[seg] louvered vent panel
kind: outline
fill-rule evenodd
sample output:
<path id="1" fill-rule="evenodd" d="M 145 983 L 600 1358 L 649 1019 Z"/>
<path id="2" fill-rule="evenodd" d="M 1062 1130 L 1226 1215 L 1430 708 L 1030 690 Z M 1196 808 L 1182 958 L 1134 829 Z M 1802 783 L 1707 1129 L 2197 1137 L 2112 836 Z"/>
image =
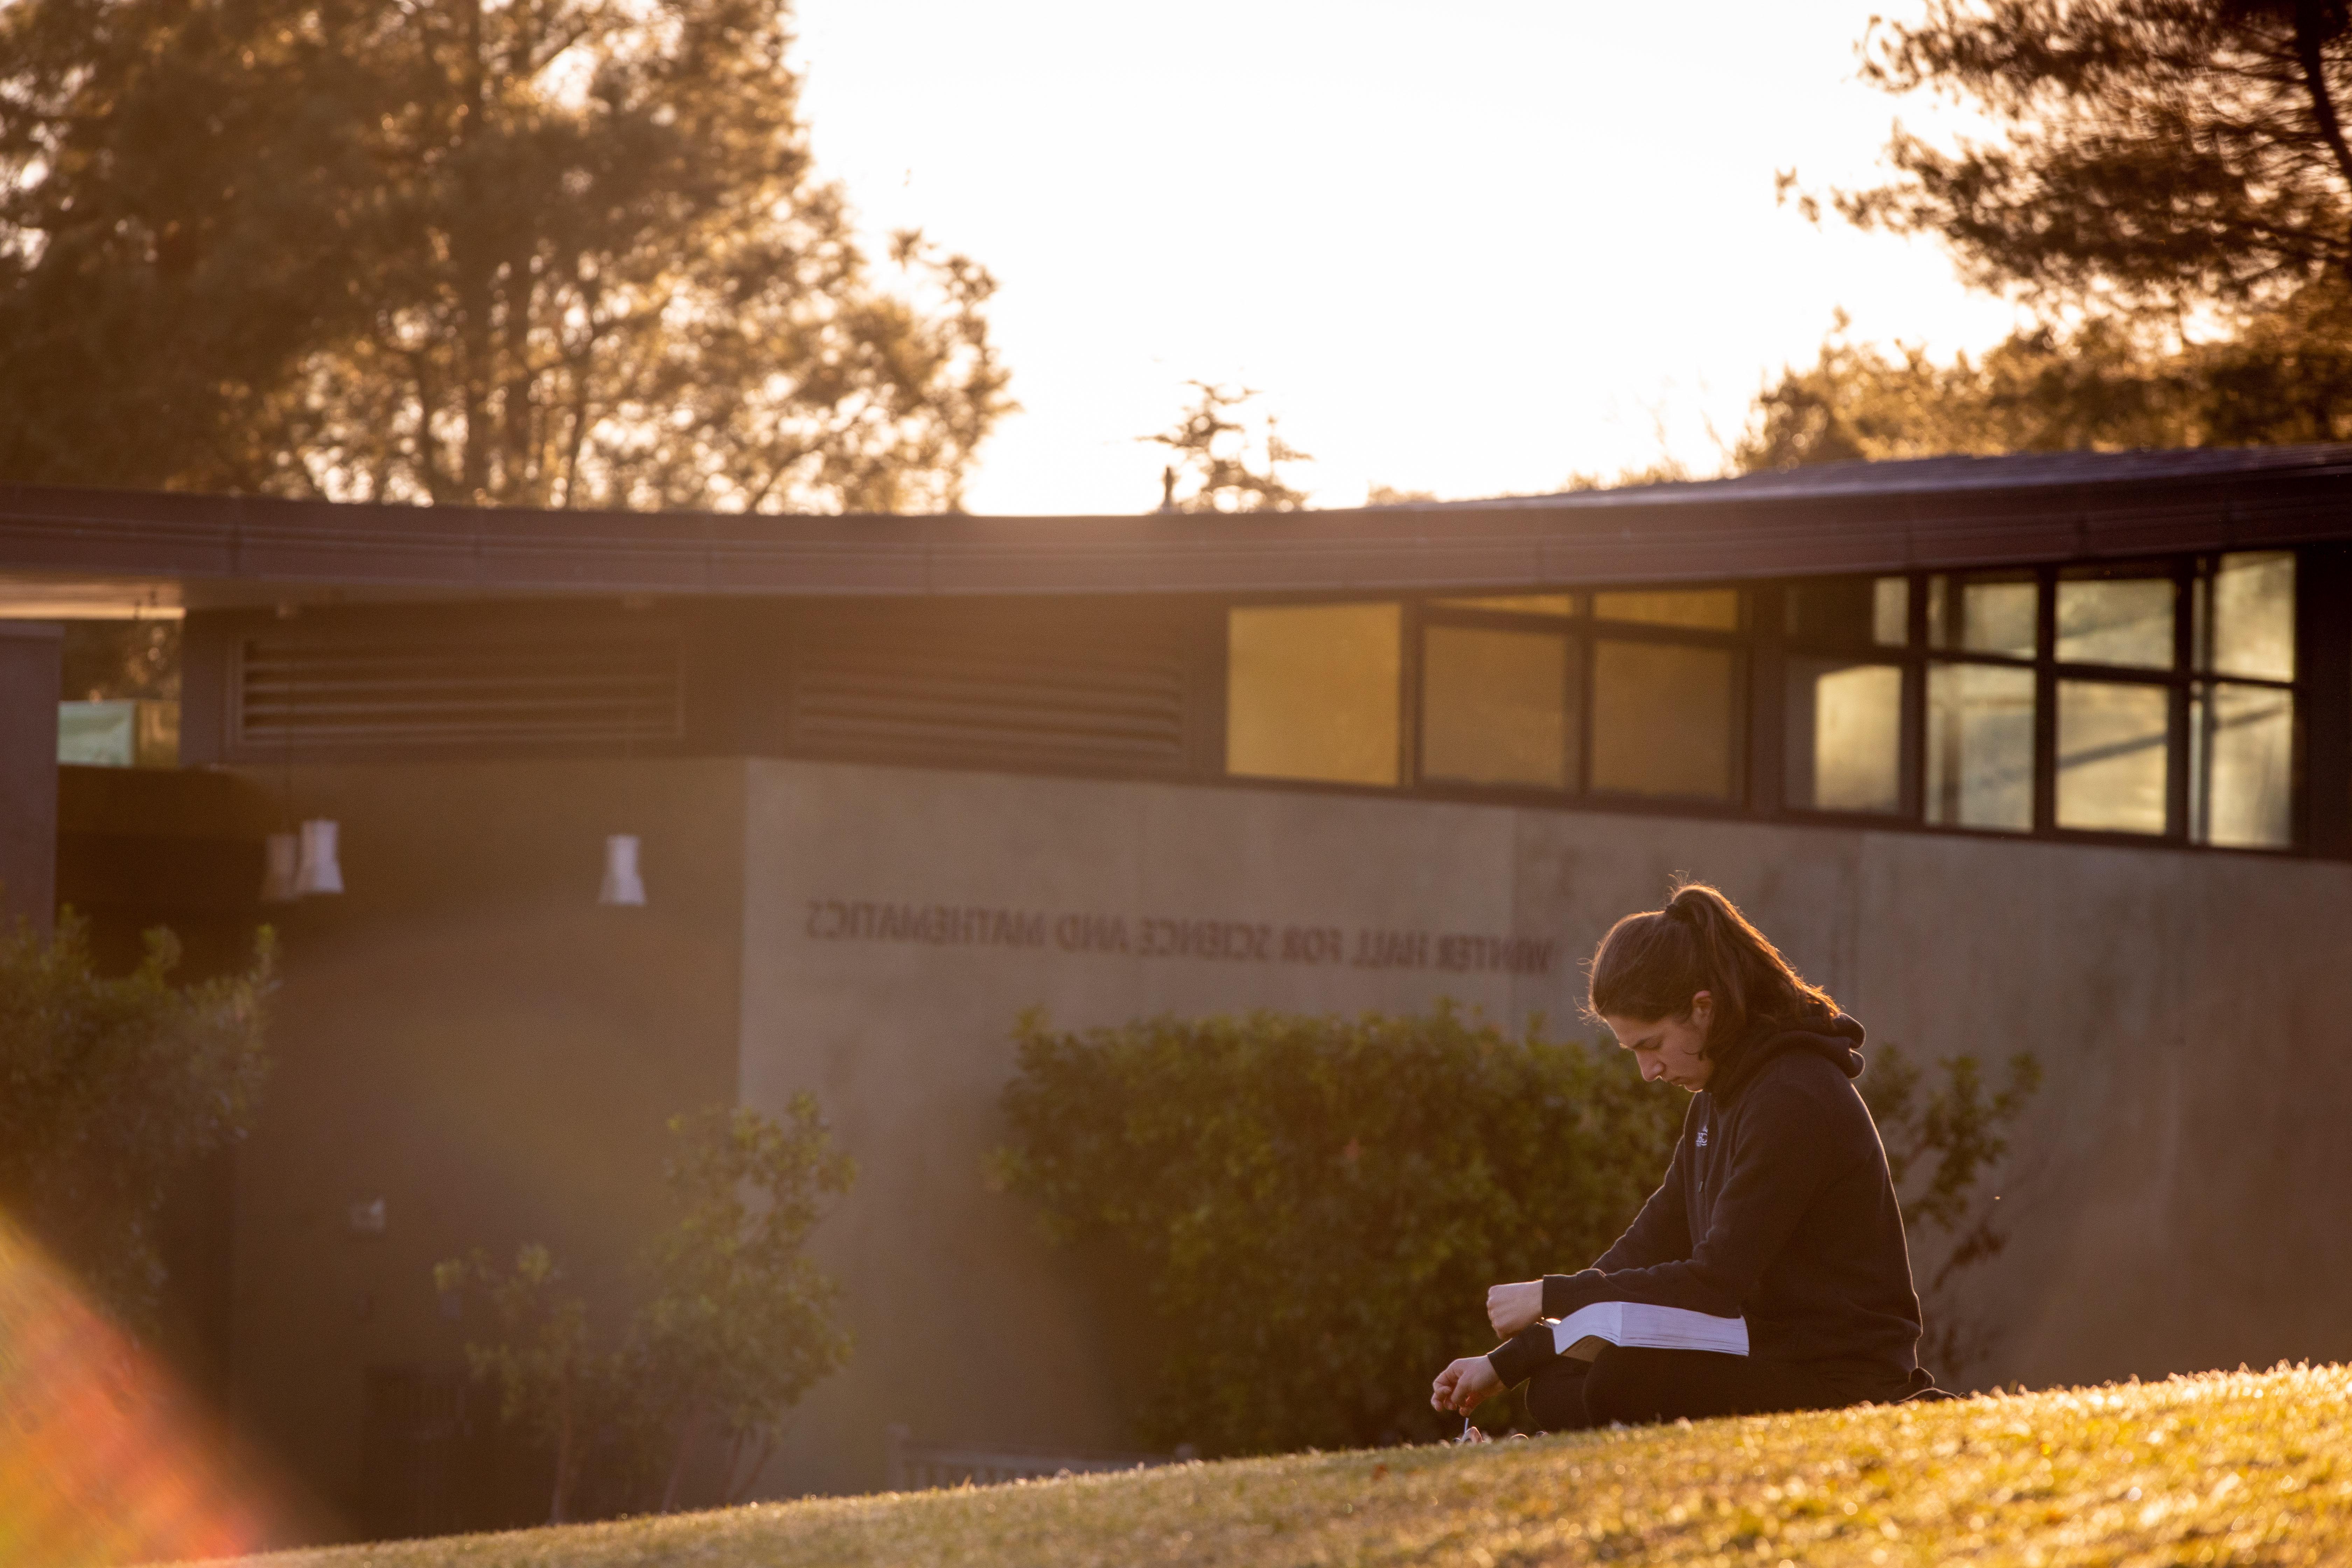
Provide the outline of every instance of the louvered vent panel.
<path id="1" fill-rule="evenodd" d="M 809 750 L 921 754 L 941 760 L 1025 759 L 1067 765 L 1159 771 L 1182 766 L 1187 752 L 1187 679 L 1182 658 L 1171 650 L 1108 653 L 1097 648 L 1009 646 L 1000 639 L 919 638 L 845 646 L 811 641 L 794 661 L 793 720 L 795 742 Z"/>
<path id="2" fill-rule="evenodd" d="M 594 637 L 569 632 L 529 638 L 425 640 L 317 640 L 252 638 L 241 644 L 235 687 L 234 734 L 248 752 L 346 746 L 491 746 L 558 742 L 662 742 L 682 735 L 682 658 L 675 637 Z"/>

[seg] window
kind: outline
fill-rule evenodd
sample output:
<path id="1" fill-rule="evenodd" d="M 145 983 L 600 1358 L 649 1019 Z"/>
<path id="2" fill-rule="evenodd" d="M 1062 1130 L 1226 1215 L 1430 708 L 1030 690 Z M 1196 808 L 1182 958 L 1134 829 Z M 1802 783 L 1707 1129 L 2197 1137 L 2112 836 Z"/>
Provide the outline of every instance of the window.
<path id="1" fill-rule="evenodd" d="M 1739 627 L 1739 596 L 1736 588 L 1638 592 L 1607 591 L 1593 595 L 1593 613 L 1598 619 L 1709 630 L 1734 631 Z"/>
<path id="2" fill-rule="evenodd" d="M 2176 683 L 2164 678 L 2179 665 L 2179 584 L 2170 565 L 2067 569 L 2054 583 L 2055 736 L 2053 819 L 2059 828 L 2162 836 L 2172 829 L 2171 783 L 2174 772 Z M 2133 669 L 2159 673 L 2139 680 L 2124 674 Z"/>
<path id="3" fill-rule="evenodd" d="M 1434 605 L 1443 608 L 1456 608 L 1499 613 L 1568 616 L 1577 614 L 1576 595 L 1569 594 L 1551 594 L 1483 597 L 1443 598 L 1433 601 Z"/>
<path id="4" fill-rule="evenodd" d="M 2288 552 L 2221 555 L 2200 575 L 2198 598 L 2203 610 L 2195 637 L 2200 666 L 2219 674 L 2280 681 L 2294 679 L 2294 557 Z"/>
<path id="5" fill-rule="evenodd" d="M 1423 632 L 1422 765 L 1424 777 L 1478 784 L 1529 785 L 1557 789 L 1572 788 L 1577 772 L 1573 665 L 1577 646 L 1564 633 L 1433 624 Z"/>
<path id="6" fill-rule="evenodd" d="M 2032 669 L 1976 663 L 1938 663 L 1927 670 L 1926 820 L 1941 825 L 2025 831 L 2033 826 L 2033 769 L 2034 675 Z"/>
<path id="7" fill-rule="evenodd" d="M 1789 584 L 1782 592 L 1782 632 L 1787 643 L 1782 686 L 1782 788 L 1784 804 L 1793 809 L 1891 814 L 1905 811 L 1906 664 L 1883 651 L 1906 648 L 1910 641 L 1911 584 L 1903 576 L 1822 578 Z"/>
<path id="8" fill-rule="evenodd" d="M 2037 651 L 2037 585 L 2032 576 L 1980 574 L 1962 578 L 1933 577 L 1928 580 L 1928 641 L 1933 648 L 2032 659 Z"/>
<path id="9" fill-rule="evenodd" d="M 1451 595 L 1396 603 L 1253 606 L 1229 612 L 1228 771 L 1238 776 L 1503 792 L 1611 804 L 1636 800 L 1727 807 L 1760 795 L 1763 809 L 1945 828 L 2276 849 L 2295 843 L 2304 744 L 2296 637 L 2297 555 L 2252 550 L 2206 556 L 1968 572 L 1853 574 L 1742 587 L 1630 586 Z"/>
<path id="10" fill-rule="evenodd" d="M 2072 574 L 2057 585 L 2056 658 L 2061 662 L 2168 669 L 2174 663 L 2176 585 L 2169 577 L 2100 578 L 2084 580 Z"/>
<path id="11" fill-rule="evenodd" d="M 2237 847 L 2278 847 L 2291 842 L 2290 777 L 2293 728 L 2293 692 L 2283 688 L 2221 683 L 2200 686 L 2192 700 L 2191 738 L 2192 836 L 2198 842 Z"/>
<path id="12" fill-rule="evenodd" d="M 1429 782 L 1724 802 L 1738 799 L 1742 778 L 1743 647 L 1733 635 L 1742 623 L 1742 595 L 1737 588 L 1445 597 L 1426 602 L 1420 609 L 1419 775 Z"/>
<path id="13" fill-rule="evenodd" d="M 1601 639 L 1594 647 L 1591 786 L 1595 791 L 1726 801 L 1734 797 L 1735 660 L 1730 649 L 1649 641 Z"/>
<path id="14" fill-rule="evenodd" d="M 1929 824 L 2015 832 L 2043 830 L 2127 835 L 2243 847 L 2283 847 L 2292 843 L 2295 757 L 2294 555 L 2252 551 L 2189 560 L 1916 578 L 1926 646 L 1919 653 L 1873 651 L 1901 647 L 1893 625 L 1914 607 L 1880 580 L 1829 579 L 1790 584 L 1784 591 L 1784 795 L 1790 808 L 1901 811 L 1903 758 L 1918 757 L 1920 818 Z M 1916 671 L 1925 680 L 1918 700 L 1925 735 L 1896 739 L 1902 687 Z"/>
<path id="15" fill-rule="evenodd" d="M 1791 643 L 1864 647 L 1904 647 L 1909 640 L 1909 582 L 1902 576 L 1822 579 L 1790 584 L 1784 595 L 1784 634 Z"/>
<path id="16" fill-rule="evenodd" d="M 2166 832 L 2169 728 L 2169 692 L 2160 685 L 2064 679 L 2057 682 L 2057 710 L 2055 819 L 2061 828 L 2159 834 Z"/>
<path id="17" fill-rule="evenodd" d="M 1784 790 L 1787 804 L 1799 809 L 1890 813 L 1902 809 L 1902 712 L 1904 672 L 1900 665 L 1855 662 L 1793 654 L 1788 658 L 1785 700 L 1789 744 L 1786 748 Z"/>
<path id="18" fill-rule="evenodd" d="M 1927 578 L 1926 613 L 1927 641 L 1936 656 L 1927 667 L 1924 816 L 1930 824 L 2029 832 L 2034 826 L 2037 684 L 2032 666 L 2039 646 L 2039 584 L 2030 574 L 1980 574 Z"/>
<path id="19" fill-rule="evenodd" d="M 1399 775 L 1402 606 L 1392 603 L 1234 608 L 1228 617 L 1227 772 L 1238 775 L 1393 786 Z"/>
<path id="20" fill-rule="evenodd" d="M 2191 640 L 2198 679 L 2190 689 L 2189 834 L 2193 841 L 2236 847 L 2280 847 L 2291 844 L 2294 655 L 2294 557 L 2284 552 L 2227 554 L 2204 564 L 2197 577 Z"/>

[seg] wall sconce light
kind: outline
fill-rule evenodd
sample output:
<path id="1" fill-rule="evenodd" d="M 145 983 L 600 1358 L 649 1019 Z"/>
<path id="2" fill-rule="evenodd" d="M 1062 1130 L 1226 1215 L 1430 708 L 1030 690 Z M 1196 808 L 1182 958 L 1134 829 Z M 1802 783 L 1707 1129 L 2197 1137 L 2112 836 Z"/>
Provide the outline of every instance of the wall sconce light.
<path id="1" fill-rule="evenodd" d="M 296 891 L 302 895 L 343 893 L 344 886 L 338 858 L 338 823 L 331 819 L 309 819 L 300 825 Z"/>
<path id="2" fill-rule="evenodd" d="M 265 840 L 265 874 L 260 894 L 261 900 L 269 903 L 289 903 L 299 899 L 299 841 L 293 833 L 272 833 Z"/>
<path id="3" fill-rule="evenodd" d="M 614 835 L 606 837 L 604 871 L 598 901 L 601 905 L 643 907 L 647 901 L 639 869 L 640 839 L 635 835 Z"/>

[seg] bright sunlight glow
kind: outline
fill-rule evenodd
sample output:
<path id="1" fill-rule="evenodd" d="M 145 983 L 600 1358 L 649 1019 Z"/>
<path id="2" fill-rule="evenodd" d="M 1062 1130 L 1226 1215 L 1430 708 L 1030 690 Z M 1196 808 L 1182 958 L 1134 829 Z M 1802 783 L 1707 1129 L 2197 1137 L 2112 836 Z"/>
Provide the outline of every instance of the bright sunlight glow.
<path id="1" fill-rule="evenodd" d="M 157 1362 L 83 1303 L 66 1277 L 12 1226 L 0 1218 L 0 1563 L 65 1568 L 238 1555 L 267 1542 L 272 1521 L 257 1482 L 239 1466 L 232 1443 L 201 1418 Z"/>
<path id="2" fill-rule="evenodd" d="M 1806 189 L 1871 182 L 1892 121 L 1931 132 L 1950 122 L 1933 103 L 1897 103 L 1855 80 L 1853 47 L 1874 14 L 1866 0 L 1647 7 L 1563 0 L 1475 0 L 1454 5 L 1213 0 L 1185 5 L 1097 5 L 1072 0 L 801 0 L 801 61 L 820 170 L 844 181 L 869 234 L 911 226 L 990 266 L 1003 285 L 992 314 L 1023 406 L 987 444 L 967 504 L 987 513 L 1141 511 L 1157 503 L 1161 454 L 1131 439 L 1173 423 L 1192 377 L 1259 386 L 1285 437 L 1319 459 L 1285 472 L 1327 507 L 1357 505 L 1373 482 L 1453 497 L 1557 489 L 1570 474 L 1647 467 L 1665 449 L 1701 473 L 1715 471 L 1761 382 L 1788 363 L 1810 363 L 1842 306 L 1856 337 L 1927 342 L 1939 354 L 1997 342 L 2017 319 L 2010 305 L 1965 291 L 1934 245 L 1853 233 L 1831 215 L 1817 228 L 1775 200 L 1774 172 L 1795 166 Z"/>

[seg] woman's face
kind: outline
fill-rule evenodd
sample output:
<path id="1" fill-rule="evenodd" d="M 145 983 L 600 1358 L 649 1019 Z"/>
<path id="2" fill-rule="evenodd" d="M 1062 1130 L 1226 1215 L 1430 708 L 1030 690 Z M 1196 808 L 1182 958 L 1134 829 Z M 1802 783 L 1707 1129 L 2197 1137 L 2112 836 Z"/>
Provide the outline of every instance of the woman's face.
<path id="1" fill-rule="evenodd" d="M 1705 1089 L 1716 1064 L 1703 1054 L 1713 1007 L 1709 992 L 1696 992 L 1687 1015 L 1680 1019 L 1636 1020 L 1605 1014 L 1602 1019 L 1622 1047 L 1633 1052 L 1645 1081 L 1667 1081 L 1694 1093 Z"/>

